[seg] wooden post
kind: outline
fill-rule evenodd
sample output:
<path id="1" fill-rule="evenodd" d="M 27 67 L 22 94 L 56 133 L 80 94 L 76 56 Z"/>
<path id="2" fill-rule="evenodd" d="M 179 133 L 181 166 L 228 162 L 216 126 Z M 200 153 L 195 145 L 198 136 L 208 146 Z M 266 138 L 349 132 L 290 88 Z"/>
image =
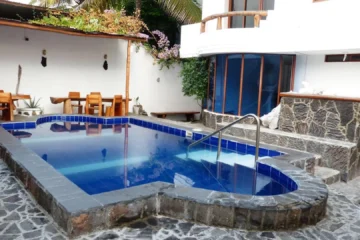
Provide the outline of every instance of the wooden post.
<path id="1" fill-rule="evenodd" d="M 205 32 L 206 22 L 201 22 L 201 31 L 199 32 L 204 33 Z"/>
<path id="2" fill-rule="evenodd" d="M 130 73 L 131 55 L 131 45 L 132 41 L 130 40 L 128 40 L 127 51 L 126 72 L 126 91 L 125 108 L 125 116 L 127 116 L 129 112 L 129 87 Z"/>
<path id="3" fill-rule="evenodd" d="M 217 56 L 215 56 L 214 71 L 213 90 L 212 105 L 212 110 L 213 112 L 215 108 L 214 106 L 215 102 L 216 90 L 216 83 L 217 67 Z"/>
<path id="4" fill-rule="evenodd" d="M 259 85 L 258 99 L 258 103 L 257 116 L 259 116 L 260 118 L 261 110 L 261 106 L 262 90 L 263 79 L 264 63 L 264 55 L 262 55 L 261 60 L 260 74 Z"/>
<path id="5" fill-rule="evenodd" d="M 222 28 L 222 17 L 218 17 L 217 20 L 217 30 L 221 30 Z"/>
<path id="6" fill-rule="evenodd" d="M 294 55 L 292 59 L 292 64 L 291 77 L 290 90 L 293 91 L 294 89 L 295 72 L 296 68 L 296 55 Z"/>
<path id="7" fill-rule="evenodd" d="M 242 98 L 243 82 L 244 76 L 245 60 L 245 54 L 242 54 L 242 59 L 240 68 L 241 68 L 240 78 L 240 82 L 239 97 L 238 113 L 239 117 L 241 115 L 242 103 Z"/>
<path id="8" fill-rule="evenodd" d="M 260 15 L 258 14 L 257 13 L 254 17 L 254 27 L 257 28 L 259 27 L 260 23 Z"/>

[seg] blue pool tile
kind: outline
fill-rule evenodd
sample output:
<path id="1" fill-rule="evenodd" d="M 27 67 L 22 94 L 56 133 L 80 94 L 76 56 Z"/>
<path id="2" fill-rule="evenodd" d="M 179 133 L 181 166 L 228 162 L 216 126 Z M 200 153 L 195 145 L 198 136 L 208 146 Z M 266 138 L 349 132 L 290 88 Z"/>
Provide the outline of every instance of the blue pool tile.
<path id="1" fill-rule="evenodd" d="M 14 124 L 10 123 L 4 123 L 6 124 L 2 124 L 2 127 L 6 130 L 13 130 L 14 128 Z"/>
<path id="2" fill-rule="evenodd" d="M 97 119 L 94 117 L 90 117 L 89 121 L 91 122 L 89 123 L 97 123 Z"/>
<path id="3" fill-rule="evenodd" d="M 236 142 L 232 141 L 228 141 L 228 146 L 226 147 L 230 150 L 237 151 Z"/>
<path id="4" fill-rule="evenodd" d="M 78 122 L 79 120 L 79 116 L 75 116 L 74 119 L 74 121 Z"/>
<path id="5" fill-rule="evenodd" d="M 287 185 L 289 178 L 284 174 L 280 172 L 279 178 L 279 182 L 284 186 L 288 186 Z"/>
<path id="6" fill-rule="evenodd" d="M 148 126 L 147 127 L 151 129 L 152 129 L 153 122 L 152 124 L 152 122 L 148 122 Z"/>
<path id="7" fill-rule="evenodd" d="M 163 125 L 157 124 L 157 130 L 163 132 L 165 127 Z"/>
<path id="8" fill-rule="evenodd" d="M 56 120 L 58 121 L 61 120 L 61 116 L 56 116 Z"/>
<path id="9" fill-rule="evenodd" d="M 264 175 L 269 176 L 270 176 L 271 167 L 265 164 L 259 163 L 258 164 L 258 172 Z"/>
<path id="10" fill-rule="evenodd" d="M 196 140 L 194 141 L 201 139 L 201 134 L 197 133 L 193 133 L 193 140 Z"/>
<path id="11" fill-rule="evenodd" d="M 268 149 L 260 148 L 259 149 L 259 156 L 261 157 L 265 156 L 269 156 L 269 150 Z"/>
<path id="12" fill-rule="evenodd" d="M 14 129 L 24 129 L 25 127 L 25 123 L 14 123 Z"/>
<path id="13" fill-rule="evenodd" d="M 181 132 L 180 129 L 175 129 L 175 135 L 177 136 L 181 136 Z"/>
<path id="14" fill-rule="evenodd" d="M 60 119 L 58 120 L 62 121 L 66 121 L 66 116 L 60 116 Z"/>
<path id="15" fill-rule="evenodd" d="M 142 121 L 142 126 L 147 128 L 148 126 L 148 122 L 146 121 Z"/>
<path id="16" fill-rule="evenodd" d="M 167 126 L 163 126 L 163 132 L 168 133 L 169 133 L 169 127 Z"/>
<path id="17" fill-rule="evenodd" d="M 104 124 L 104 119 L 102 118 L 97 118 L 97 123 L 100 124 Z"/>
<path id="18" fill-rule="evenodd" d="M 175 129 L 171 127 L 169 127 L 169 133 L 171 134 L 175 134 Z"/>
<path id="19" fill-rule="evenodd" d="M 131 118 L 129 120 L 130 123 L 134 124 L 135 123 L 135 119 Z"/>
<path id="20" fill-rule="evenodd" d="M 277 181 L 279 181 L 280 173 L 277 169 L 273 168 L 271 168 L 271 172 L 270 175 L 271 173 L 271 178 L 272 178 Z"/>
<path id="21" fill-rule="evenodd" d="M 114 119 L 107 119 L 107 122 L 105 122 L 109 125 L 113 125 L 114 123 Z"/>
<path id="22" fill-rule="evenodd" d="M 186 137 L 186 131 L 185 130 L 181 130 L 181 137 Z"/>
<path id="23" fill-rule="evenodd" d="M 138 120 L 137 125 L 139 126 L 143 126 L 144 124 L 142 120 Z"/>
<path id="24" fill-rule="evenodd" d="M 245 154 L 247 151 L 247 145 L 242 143 L 237 143 L 237 152 Z"/>
<path id="25" fill-rule="evenodd" d="M 121 123 L 124 124 L 129 123 L 129 118 L 122 118 L 122 119 Z"/>
<path id="26" fill-rule="evenodd" d="M 221 147 L 226 149 L 228 146 L 228 140 L 222 139 L 221 142 Z"/>
<path id="27" fill-rule="evenodd" d="M 26 122 L 25 124 L 25 128 L 36 128 L 36 123 L 34 122 Z"/>
<path id="28" fill-rule="evenodd" d="M 248 154 L 255 155 L 255 152 L 256 148 L 255 147 L 251 145 L 247 145 L 247 148 L 246 153 Z"/>
<path id="29" fill-rule="evenodd" d="M 269 150 L 269 156 L 274 157 L 275 156 L 279 156 L 280 154 L 280 152 L 272 150 Z"/>
<path id="30" fill-rule="evenodd" d="M 219 141 L 218 142 L 218 138 L 212 137 L 208 140 L 210 141 L 210 145 L 217 146 Z"/>
<path id="31" fill-rule="evenodd" d="M 121 124 L 122 123 L 122 119 L 120 118 L 115 118 L 114 121 L 115 124 Z"/>

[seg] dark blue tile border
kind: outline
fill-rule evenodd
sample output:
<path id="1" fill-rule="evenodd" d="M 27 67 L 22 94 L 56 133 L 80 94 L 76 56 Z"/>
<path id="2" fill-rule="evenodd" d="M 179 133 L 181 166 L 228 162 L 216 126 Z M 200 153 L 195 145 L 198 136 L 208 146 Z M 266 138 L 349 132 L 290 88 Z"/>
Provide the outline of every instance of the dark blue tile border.
<path id="1" fill-rule="evenodd" d="M 53 115 L 51 116 L 47 116 L 41 117 L 35 122 L 17 122 L 1 123 L 0 126 L 7 130 L 11 130 L 31 128 L 36 128 L 36 124 L 37 125 L 48 122 L 58 121 L 81 122 L 88 122 L 98 124 L 104 124 L 108 125 L 119 124 L 125 124 L 129 123 L 162 132 L 186 138 L 186 130 L 180 128 L 163 125 L 160 123 L 156 123 L 148 121 L 138 119 L 130 117 L 114 117 L 110 118 L 102 117 L 91 116 L 77 115 Z M 255 147 L 246 143 L 242 143 L 225 139 L 222 139 L 221 144 L 222 149 L 224 149 L 237 152 L 237 153 L 255 155 Z M 259 157 L 265 157 L 267 156 L 272 157 L 278 156 L 286 154 L 281 152 L 280 152 L 263 148 L 259 148 Z M 202 143 L 215 147 L 217 147 L 218 143 L 218 137 L 212 137 Z M 192 140 L 196 141 L 206 136 L 204 133 L 194 132 L 193 131 Z M 279 175 L 272 172 L 270 176 L 276 174 L 276 180 L 279 180 Z M 284 185 L 287 186 L 288 184 Z"/>

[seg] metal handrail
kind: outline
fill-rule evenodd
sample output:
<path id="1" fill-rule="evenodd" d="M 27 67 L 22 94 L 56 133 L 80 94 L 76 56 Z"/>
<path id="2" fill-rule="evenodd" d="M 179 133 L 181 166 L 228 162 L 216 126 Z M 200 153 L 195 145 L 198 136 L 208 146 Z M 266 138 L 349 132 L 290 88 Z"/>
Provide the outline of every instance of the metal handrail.
<path id="1" fill-rule="evenodd" d="M 255 153 L 255 170 L 256 168 L 256 163 L 258 159 L 259 153 L 260 130 L 260 121 L 259 117 L 253 114 L 248 114 L 231 123 L 212 133 L 196 141 L 188 146 L 187 151 L 187 158 L 191 147 L 195 146 L 217 134 L 219 134 L 218 138 L 218 142 L 217 159 L 215 160 L 219 160 L 221 150 L 222 132 L 232 126 L 247 118 L 251 117 L 255 119 L 257 123 L 255 148 L 256 146 Z"/>

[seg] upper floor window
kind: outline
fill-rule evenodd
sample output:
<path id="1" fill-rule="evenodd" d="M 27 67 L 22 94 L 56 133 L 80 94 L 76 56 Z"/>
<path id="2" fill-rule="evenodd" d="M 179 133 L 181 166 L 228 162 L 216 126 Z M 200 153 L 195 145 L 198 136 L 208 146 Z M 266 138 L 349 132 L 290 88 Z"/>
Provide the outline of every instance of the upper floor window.
<path id="1" fill-rule="evenodd" d="M 325 58 L 325 62 L 360 62 L 360 54 L 338 54 L 334 55 L 326 55 Z"/>
<path id="2" fill-rule="evenodd" d="M 275 0 L 230 0 L 229 3 L 229 12 L 232 11 L 253 11 L 270 10 L 274 10 Z M 254 17 L 250 16 L 244 17 L 246 16 L 235 16 L 229 18 L 229 27 L 234 28 L 253 28 L 254 26 Z"/>

